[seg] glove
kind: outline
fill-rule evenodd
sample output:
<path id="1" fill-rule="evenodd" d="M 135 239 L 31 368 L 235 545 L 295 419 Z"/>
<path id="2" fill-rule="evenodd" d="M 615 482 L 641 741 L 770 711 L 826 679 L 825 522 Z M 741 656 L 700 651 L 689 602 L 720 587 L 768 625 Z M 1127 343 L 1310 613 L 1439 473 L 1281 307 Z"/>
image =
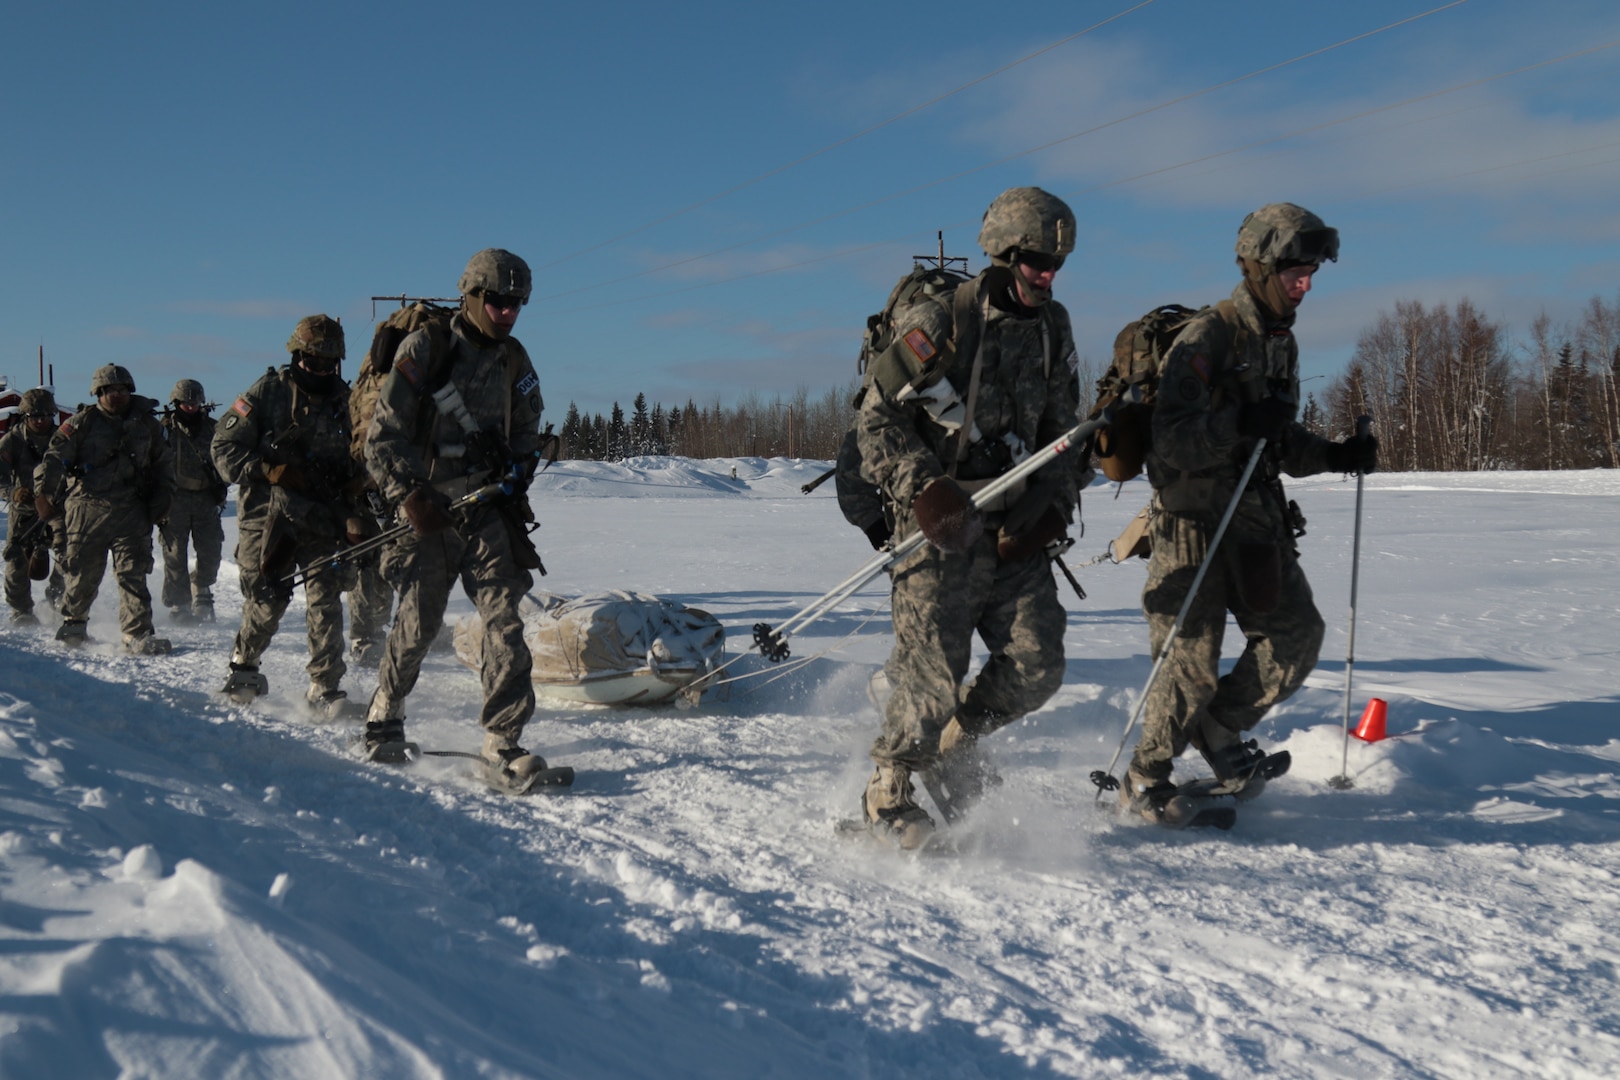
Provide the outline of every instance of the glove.
<path id="1" fill-rule="evenodd" d="M 892 536 L 892 528 L 885 518 L 880 517 L 863 530 L 874 551 L 882 550 Z"/>
<path id="2" fill-rule="evenodd" d="M 1245 404 L 1239 417 L 1238 427 L 1241 435 L 1247 438 L 1264 438 L 1271 443 L 1279 442 L 1293 422 L 1295 405 L 1275 398 L 1267 398 L 1259 401 Z"/>
<path id="3" fill-rule="evenodd" d="M 153 525 L 160 527 L 165 525 L 172 501 L 172 497 L 163 497 L 148 505 L 148 516 Z"/>
<path id="4" fill-rule="evenodd" d="M 53 521 L 61 515 L 60 509 L 47 497 L 43 495 L 36 495 L 34 501 L 36 511 L 41 520 L 47 522 Z"/>
<path id="5" fill-rule="evenodd" d="M 358 545 L 368 538 L 364 520 L 357 516 L 351 516 L 346 519 L 344 525 L 345 538 L 350 545 Z"/>
<path id="6" fill-rule="evenodd" d="M 11 501 L 14 506 L 26 506 L 34 502 L 34 494 L 32 489 L 26 486 L 18 486 L 12 494 Z"/>
<path id="7" fill-rule="evenodd" d="M 941 476 L 930 481 L 912 502 L 911 509 L 924 536 L 938 549 L 949 554 L 962 554 L 968 552 L 983 534 L 985 526 L 983 518 L 963 488 L 952 478 Z"/>
<path id="8" fill-rule="evenodd" d="M 998 533 L 997 542 L 998 557 L 1003 561 L 1013 561 L 1030 557 L 1044 550 L 1046 545 L 1066 534 L 1067 523 L 1054 504 L 1060 485 L 1054 478 L 1043 475 L 1032 482 L 1010 509 Z"/>
<path id="9" fill-rule="evenodd" d="M 444 494 L 425 485 L 412 491 L 404 500 L 402 508 L 415 533 L 422 536 L 430 536 L 444 531 L 455 525 L 449 511 L 450 499 Z"/>
<path id="10" fill-rule="evenodd" d="M 264 467 L 265 478 L 273 485 L 281 486 L 293 490 L 298 490 L 304 488 L 306 482 L 303 472 L 296 464 L 279 464 Z"/>
<path id="11" fill-rule="evenodd" d="M 1335 472 L 1368 474 L 1374 472 L 1376 467 L 1378 440 L 1369 433 L 1350 437 L 1339 443 L 1328 445 L 1324 455 L 1329 471 Z"/>

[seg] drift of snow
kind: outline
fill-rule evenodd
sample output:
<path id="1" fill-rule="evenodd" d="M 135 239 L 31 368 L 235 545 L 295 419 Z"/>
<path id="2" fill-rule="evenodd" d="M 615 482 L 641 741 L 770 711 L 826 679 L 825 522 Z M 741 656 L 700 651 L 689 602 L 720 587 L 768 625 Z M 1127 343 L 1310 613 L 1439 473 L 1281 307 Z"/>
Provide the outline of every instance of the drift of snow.
<path id="1" fill-rule="evenodd" d="M 169 629 L 174 655 L 135 659 L 116 653 L 115 587 L 104 581 L 85 652 L 65 652 L 44 628 L 0 632 L 0 1076 L 397 1077 L 1473 1077 L 1620 1076 L 1620 925 L 1614 916 L 1620 857 L 1620 551 L 1613 529 L 1620 474 L 1378 475 L 1367 479 L 1353 701 L 1388 700 L 1390 740 L 1349 746 L 1350 792 L 1326 786 L 1340 771 L 1354 483 L 1330 476 L 1289 484 L 1310 521 L 1302 558 L 1330 628 L 1320 668 L 1255 734 L 1296 762 L 1226 833 L 1158 831 L 1097 810 L 1087 773 L 1108 763 L 1149 666 L 1138 599 L 1145 563 L 1081 568 L 1084 602 L 1066 584 L 1068 674 L 1052 703 L 987 741 L 1007 782 L 962 828 L 962 854 L 914 858 L 839 837 L 834 824 L 855 812 L 878 722 L 864 689 L 890 647 L 882 578 L 799 637 L 785 666 L 746 656 L 728 671 L 748 677 L 694 708 L 615 709 L 543 702 L 524 742 L 580 776 L 570 793 L 515 801 L 483 790 L 457 758 L 431 758 L 409 772 L 355 763 L 346 728 L 314 726 L 302 711 L 307 654 L 300 597 L 263 663 L 273 694 L 247 709 L 218 697 L 240 600 L 229 563 L 217 591 L 221 623 Z M 725 622 L 734 656 L 759 622 L 778 623 L 871 557 L 863 537 L 838 517 L 830 485 L 801 496 L 824 462 L 652 459 L 558 463 L 531 492 L 552 593 L 633 589 L 708 610 Z M 407 733 L 428 748 L 474 750 L 479 680 L 442 649 L 408 704 Z M 1136 482 L 1086 493 L 1086 531 L 1069 562 L 1097 555 L 1148 497 Z M 363 702 L 375 674 L 352 671 L 344 686 Z"/>

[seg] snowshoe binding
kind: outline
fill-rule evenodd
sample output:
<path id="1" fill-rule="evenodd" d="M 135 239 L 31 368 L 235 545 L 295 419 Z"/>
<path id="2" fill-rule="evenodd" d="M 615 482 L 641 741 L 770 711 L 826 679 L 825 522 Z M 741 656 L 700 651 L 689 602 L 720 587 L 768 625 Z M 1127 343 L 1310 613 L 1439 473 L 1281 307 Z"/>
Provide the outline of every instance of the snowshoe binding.
<path id="1" fill-rule="evenodd" d="M 1268 781 L 1286 774 L 1291 766 L 1291 755 L 1288 751 L 1272 754 L 1260 749 L 1257 739 L 1245 740 L 1206 714 L 1193 742 L 1215 774 L 1217 794 L 1229 795 L 1241 801 L 1253 799 L 1263 792 Z"/>
<path id="2" fill-rule="evenodd" d="M 257 665 L 232 661 L 227 679 L 219 691 L 238 703 L 244 704 L 252 701 L 256 698 L 268 694 L 269 686 L 267 678 L 260 673 Z"/>
<path id="3" fill-rule="evenodd" d="M 515 796 L 525 795 L 538 788 L 571 786 L 574 779 L 573 767 L 549 767 L 544 758 L 520 747 L 512 737 L 492 733 L 487 734 L 480 756 L 482 762 L 485 783 L 496 791 Z"/>
<path id="4" fill-rule="evenodd" d="M 126 635 L 123 640 L 123 649 L 126 654 L 132 656 L 148 656 L 169 655 L 173 649 L 170 639 L 157 637 L 151 634 L 143 635 Z"/>
<path id="5" fill-rule="evenodd" d="M 82 647 L 88 640 L 86 620 L 67 619 L 58 628 L 55 635 L 55 640 L 70 648 Z"/>
<path id="6" fill-rule="evenodd" d="M 330 723 L 341 719 L 345 716 L 361 712 L 360 707 L 349 701 L 346 691 L 338 689 L 326 689 L 312 685 L 306 693 L 306 703 L 312 716 L 317 722 Z"/>
<path id="7" fill-rule="evenodd" d="M 919 779 L 948 825 L 958 824 L 991 791 L 1003 782 L 988 754 L 979 745 L 976 737 L 966 734 L 954 718 L 944 730 L 940 741 L 941 753 L 934 765 L 919 774 Z"/>
<path id="8" fill-rule="evenodd" d="M 361 736 L 361 756 L 367 761 L 380 764 L 401 765 L 414 763 L 421 756 L 418 744 L 405 740 L 402 716 L 379 720 L 368 720 Z"/>
<path id="9" fill-rule="evenodd" d="M 871 834 L 889 841 L 902 850 L 917 850 L 927 845 L 933 837 L 936 829 L 934 821 L 915 801 L 910 768 L 897 764 L 878 764 L 862 795 L 862 820 Z"/>
<path id="10" fill-rule="evenodd" d="M 1214 791 L 1218 781 L 1200 780 L 1178 786 L 1169 780 L 1150 777 L 1134 769 L 1128 770 L 1124 785 L 1099 771 L 1091 777 L 1103 790 L 1118 789 L 1122 812 L 1139 816 L 1152 824 L 1173 829 L 1212 827 L 1223 830 L 1231 829 L 1236 820 L 1236 809 L 1228 803 L 1231 793 Z"/>

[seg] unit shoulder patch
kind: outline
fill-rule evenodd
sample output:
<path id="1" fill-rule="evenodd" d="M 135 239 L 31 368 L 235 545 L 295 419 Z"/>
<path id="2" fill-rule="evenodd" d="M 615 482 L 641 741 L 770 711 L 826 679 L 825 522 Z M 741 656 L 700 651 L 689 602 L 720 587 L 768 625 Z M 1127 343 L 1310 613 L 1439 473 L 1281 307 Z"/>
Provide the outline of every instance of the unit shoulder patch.
<path id="1" fill-rule="evenodd" d="M 927 364 L 937 355 L 938 351 L 924 330 L 920 327 L 912 330 L 905 334 L 903 339 L 905 343 L 920 363 Z"/>

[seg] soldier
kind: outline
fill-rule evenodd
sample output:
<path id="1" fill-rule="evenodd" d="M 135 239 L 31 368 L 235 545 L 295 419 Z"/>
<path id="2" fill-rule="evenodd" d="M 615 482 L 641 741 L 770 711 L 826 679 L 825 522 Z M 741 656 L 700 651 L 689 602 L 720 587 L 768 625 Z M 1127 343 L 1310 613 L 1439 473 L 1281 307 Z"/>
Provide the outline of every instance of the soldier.
<path id="1" fill-rule="evenodd" d="M 543 405 L 537 374 L 512 329 L 532 287 L 529 268 L 522 259 L 500 248 L 475 253 L 460 280 L 461 306 L 447 328 L 431 326 L 414 331 L 400 344 L 382 387 L 364 450 L 369 470 L 385 501 L 398 506 L 414 530 L 385 553 L 382 572 L 400 593 L 396 618 L 385 645 L 364 734 L 364 753 L 372 761 L 407 761 L 412 749 L 404 738 L 404 701 L 416 684 L 424 658 L 441 627 L 451 588 L 459 578 L 480 613 L 483 628 L 481 724 L 486 733 L 481 752 L 490 785 L 515 794 L 526 792 L 548 769 L 543 759 L 518 745 L 535 705 L 530 657 L 517 607 L 540 563 L 516 516 L 527 512 L 526 487 L 540 447 L 539 419 Z M 450 503 L 493 478 L 509 475 L 520 489 L 510 505 L 477 505 L 452 513 Z"/>
<path id="2" fill-rule="evenodd" d="M 166 654 L 171 642 L 154 636 L 151 599 L 146 580 L 153 568 L 152 529 L 166 516 L 174 485 L 172 456 L 155 413 L 158 401 L 134 394 L 135 383 L 127 368 L 110 363 L 95 370 L 90 384 L 97 404 L 83 408 L 59 427 L 34 475 L 35 502 L 40 517 L 48 522 L 63 515 L 66 548 L 65 589 L 57 640 L 74 647 L 85 642 L 87 618 L 111 554 L 120 595 L 119 616 L 125 651 L 133 655 Z M 67 494 L 64 508 L 55 501 L 65 482 Z"/>
<path id="3" fill-rule="evenodd" d="M 174 458 L 176 494 L 160 533 L 164 562 L 164 578 L 161 598 L 174 623 L 214 622 L 213 588 L 220 564 L 223 541 L 222 514 L 229 488 L 214 466 L 211 450 L 216 424 L 210 415 L 203 386 L 195 379 L 178 380 L 171 395 L 171 407 L 162 422 Z M 188 573 L 188 546 L 194 544 L 197 570 Z"/>
<path id="4" fill-rule="evenodd" d="M 1041 447 L 1076 425 L 1077 393 L 1073 340 L 1067 311 L 1051 298 L 1052 281 L 1075 244 L 1075 217 L 1064 202 L 1037 188 L 1013 188 L 996 197 L 984 215 L 979 242 L 993 264 L 946 299 L 925 292 L 894 312 L 894 341 L 871 364 L 855 427 L 865 471 L 893 508 L 896 537 L 920 529 L 930 543 L 891 570 L 895 646 L 883 672 L 890 687 L 883 728 L 870 753 L 877 765 L 862 797 L 863 814 L 870 827 L 909 849 L 927 841 L 935 824 L 915 800 L 911 776 L 920 772 L 946 819 L 958 817 L 994 778 L 975 741 L 1045 703 L 1062 682 L 1065 617 L 1044 548 L 1062 535 L 1077 503 L 1076 467 L 1061 457 L 983 512 L 973 507 L 969 493 L 1009 469 L 1023 452 Z M 975 630 L 992 654 L 976 676 L 966 683 Z"/>
<path id="5" fill-rule="evenodd" d="M 1298 205 L 1266 205 L 1243 219 L 1235 250 L 1244 276 L 1229 300 L 1203 311 L 1179 334 L 1164 360 L 1146 467 L 1152 487 L 1151 561 L 1143 598 L 1154 656 L 1158 656 L 1258 439 L 1266 440 L 1260 464 L 1238 501 L 1233 517 L 1144 709 L 1144 729 L 1120 793 L 1126 806 L 1153 821 L 1176 789 L 1170 782 L 1174 759 L 1190 744 L 1199 750 L 1226 791 L 1243 798 L 1256 796 L 1266 780 L 1287 771 L 1288 754 L 1268 755 L 1244 736 L 1272 706 L 1294 694 L 1314 667 L 1325 630 L 1293 544 L 1304 524 L 1282 490 L 1279 472 L 1299 477 L 1326 471 L 1373 471 L 1378 443 L 1368 434 L 1333 444 L 1296 423 L 1299 396 L 1298 347 L 1290 327 L 1321 263 L 1338 259 L 1338 232 Z M 1221 642 L 1229 610 L 1245 638 L 1245 649 L 1228 675 L 1219 676 Z"/>
<path id="6" fill-rule="evenodd" d="M 10 507 L 4 555 L 4 592 L 14 625 L 37 626 L 30 581 L 48 577 L 45 593 L 48 606 L 59 601 L 64 589 L 62 566 L 64 547 L 62 531 L 42 521 L 35 508 L 34 474 L 49 445 L 58 415 L 53 393 L 48 387 L 38 387 L 22 393 L 16 420 L 0 439 L 0 490 L 9 491 Z"/>
<path id="7" fill-rule="evenodd" d="M 349 387 L 338 371 L 345 352 L 342 325 L 324 314 L 300 319 L 287 344 L 291 362 L 279 369 L 271 369 L 238 398 L 218 424 L 212 446 L 213 460 L 221 475 L 238 486 L 239 537 L 236 552 L 244 610 L 222 692 L 241 702 L 269 692 L 268 682 L 257 666 L 290 602 L 294 588 L 285 580 L 299 569 L 305 571 L 306 620 L 310 653 L 306 702 L 317 719 L 335 719 L 343 713 L 347 694 L 339 687 L 345 672 L 340 571 L 325 565 L 343 543 L 359 539 L 348 535 L 360 483 L 349 452 Z"/>

